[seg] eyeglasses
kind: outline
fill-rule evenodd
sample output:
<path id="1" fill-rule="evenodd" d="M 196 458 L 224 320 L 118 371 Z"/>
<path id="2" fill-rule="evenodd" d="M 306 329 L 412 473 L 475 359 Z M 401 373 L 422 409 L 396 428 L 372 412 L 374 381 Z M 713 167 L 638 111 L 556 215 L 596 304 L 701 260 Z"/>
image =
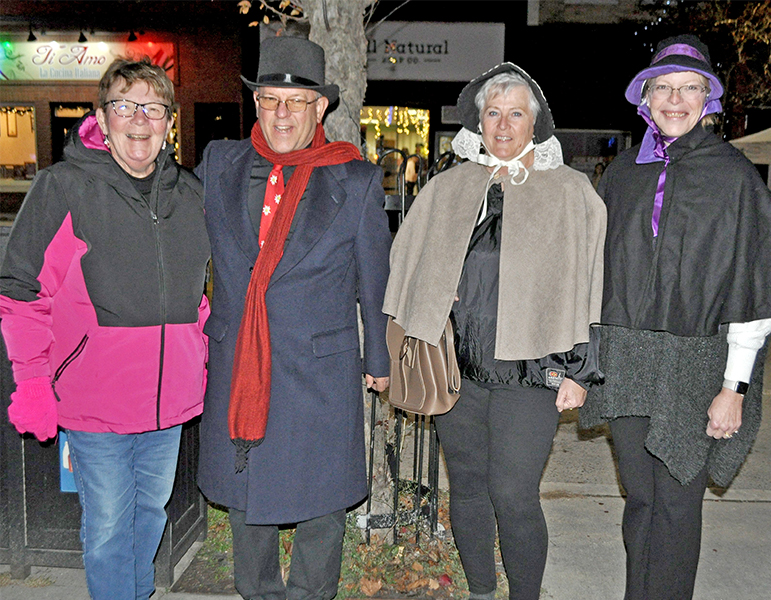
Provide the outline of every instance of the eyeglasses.
<path id="1" fill-rule="evenodd" d="M 280 103 L 284 103 L 287 109 L 292 113 L 304 112 L 309 104 L 316 102 L 319 98 L 309 101 L 298 98 L 292 98 L 285 100 L 279 100 L 278 98 L 271 96 L 264 96 L 258 95 L 257 97 L 260 107 L 271 112 L 277 110 Z"/>
<path id="2" fill-rule="evenodd" d="M 651 96 L 659 100 L 668 99 L 675 90 L 684 100 L 694 100 L 699 98 L 701 94 L 706 91 L 706 87 L 702 85 L 691 84 L 681 86 L 676 88 L 669 85 L 662 84 L 658 85 L 653 85 L 651 88 Z"/>
<path id="3" fill-rule="evenodd" d="M 161 103 L 154 102 L 141 104 L 124 99 L 109 100 L 103 105 L 111 104 L 116 115 L 123 118 L 130 118 L 134 116 L 138 108 L 141 108 L 145 116 L 151 120 L 160 120 L 166 117 L 169 107 Z"/>

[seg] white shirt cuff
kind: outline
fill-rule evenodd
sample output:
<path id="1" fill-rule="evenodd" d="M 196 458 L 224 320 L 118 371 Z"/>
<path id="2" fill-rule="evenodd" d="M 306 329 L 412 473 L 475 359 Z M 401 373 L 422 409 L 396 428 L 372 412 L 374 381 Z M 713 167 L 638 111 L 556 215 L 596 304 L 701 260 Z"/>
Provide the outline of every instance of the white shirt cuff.
<path id="1" fill-rule="evenodd" d="M 768 334 L 771 333 L 771 319 L 763 319 L 745 323 L 730 323 L 727 337 L 728 347 L 728 355 L 724 375 L 724 379 L 749 383 L 758 350 L 762 347 Z"/>

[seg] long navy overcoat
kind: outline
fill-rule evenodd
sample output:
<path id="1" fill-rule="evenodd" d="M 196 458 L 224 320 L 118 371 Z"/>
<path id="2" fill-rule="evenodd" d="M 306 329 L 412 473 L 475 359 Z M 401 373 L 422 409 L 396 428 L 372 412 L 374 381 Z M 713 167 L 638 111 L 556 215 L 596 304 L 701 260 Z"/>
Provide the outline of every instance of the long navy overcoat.
<path id="1" fill-rule="evenodd" d="M 362 161 L 314 169 L 303 198 L 304 204 L 266 293 L 272 352 L 271 402 L 265 440 L 249 452 L 247 469 L 235 473 L 235 447 L 229 438 L 227 420 L 233 359 L 250 273 L 258 254 L 258 240 L 247 211 L 249 180 L 255 152 L 249 139 L 238 142 L 226 141 L 211 142 L 196 172 L 204 184 L 207 228 L 211 239 L 214 278 L 212 312 L 204 331 L 210 336 L 209 377 L 201 429 L 199 487 L 210 501 L 247 512 L 248 524 L 295 523 L 352 506 L 366 496 L 362 388 L 362 372 L 378 377 L 388 376 L 389 362 L 385 340 L 386 318 L 381 311 L 386 282 L 391 238 L 383 205 L 380 168 Z M 364 329 L 364 357 L 362 365 L 357 319 L 357 298 L 360 303 Z"/>

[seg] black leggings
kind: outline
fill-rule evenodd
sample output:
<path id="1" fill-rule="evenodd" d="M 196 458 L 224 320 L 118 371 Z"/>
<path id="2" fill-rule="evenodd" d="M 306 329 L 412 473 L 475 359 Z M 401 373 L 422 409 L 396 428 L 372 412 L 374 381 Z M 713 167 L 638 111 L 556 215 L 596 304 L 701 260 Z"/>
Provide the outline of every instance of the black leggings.
<path id="1" fill-rule="evenodd" d="M 460 399 L 450 412 L 435 418 L 438 433 L 449 471 L 452 531 L 472 594 L 487 594 L 496 588 L 494 547 L 497 523 L 501 551 L 508 580 L 510 600 L 538 600 L 546 560 L 548 536 L 539 496 L 540 478 L 551 448 L 559 417 L 555 405 L 556 393 L 550 390 L 480 383 L 463 379 Z"/>
<path id="2" fill-rule="evenodd" d="M 700 550 L 702 522 L 702 504 L 708 478 L 706 467 L 686 486 L 671 476 L 665 464 L 646 450 L 644 446 L 648 431 L 650 419 L 646 417 L 621 417 L 610 422 L 621 480 L 627 494 L 622 529 L 627 558 L 625 600 L 687 600 L 692 598 Z"/>

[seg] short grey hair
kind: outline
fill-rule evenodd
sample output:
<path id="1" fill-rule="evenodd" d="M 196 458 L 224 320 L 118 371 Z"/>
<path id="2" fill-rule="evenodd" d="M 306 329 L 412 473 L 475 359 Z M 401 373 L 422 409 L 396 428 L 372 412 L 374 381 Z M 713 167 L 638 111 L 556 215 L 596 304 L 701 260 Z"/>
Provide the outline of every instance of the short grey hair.
<path id="1" fill-rule="evenodd" d="M 537 121 L 541 108 L 536 98 L 530 85 L 522 76 L 515 72 L 510 71 L 508 72 L 500 73 L 485 82 L 475 96 L 475 103 L 479 111 L 479 121 L 482 122 L 482 112 L 488 100 L 489 99 L 501 95 L 505 96 L 516 87 L 525 87 L 528 91 L 530 109 L 533 115 L 533 125 Z"/>
<path id="2" fill-rule="evenodd" d="M 175 105 L 175 99 L 174 86 L 163 67 L 153 64 L 149 56 L 143 56 L 137 60 L 132 60 L 119 57 L 110 65 L 100 81 L 98 87 L 98 104 L 101 109 L 108 101 L 107 93 L 112 85 L 117 82 L 125 83 L 123 87 L 119 89 L 120 93 L 125 93 L 134 85 L 139 82 L 146 82 L 150 87 L 169 107 L 167 111 L 167 121 L 172 118 Z"/>

